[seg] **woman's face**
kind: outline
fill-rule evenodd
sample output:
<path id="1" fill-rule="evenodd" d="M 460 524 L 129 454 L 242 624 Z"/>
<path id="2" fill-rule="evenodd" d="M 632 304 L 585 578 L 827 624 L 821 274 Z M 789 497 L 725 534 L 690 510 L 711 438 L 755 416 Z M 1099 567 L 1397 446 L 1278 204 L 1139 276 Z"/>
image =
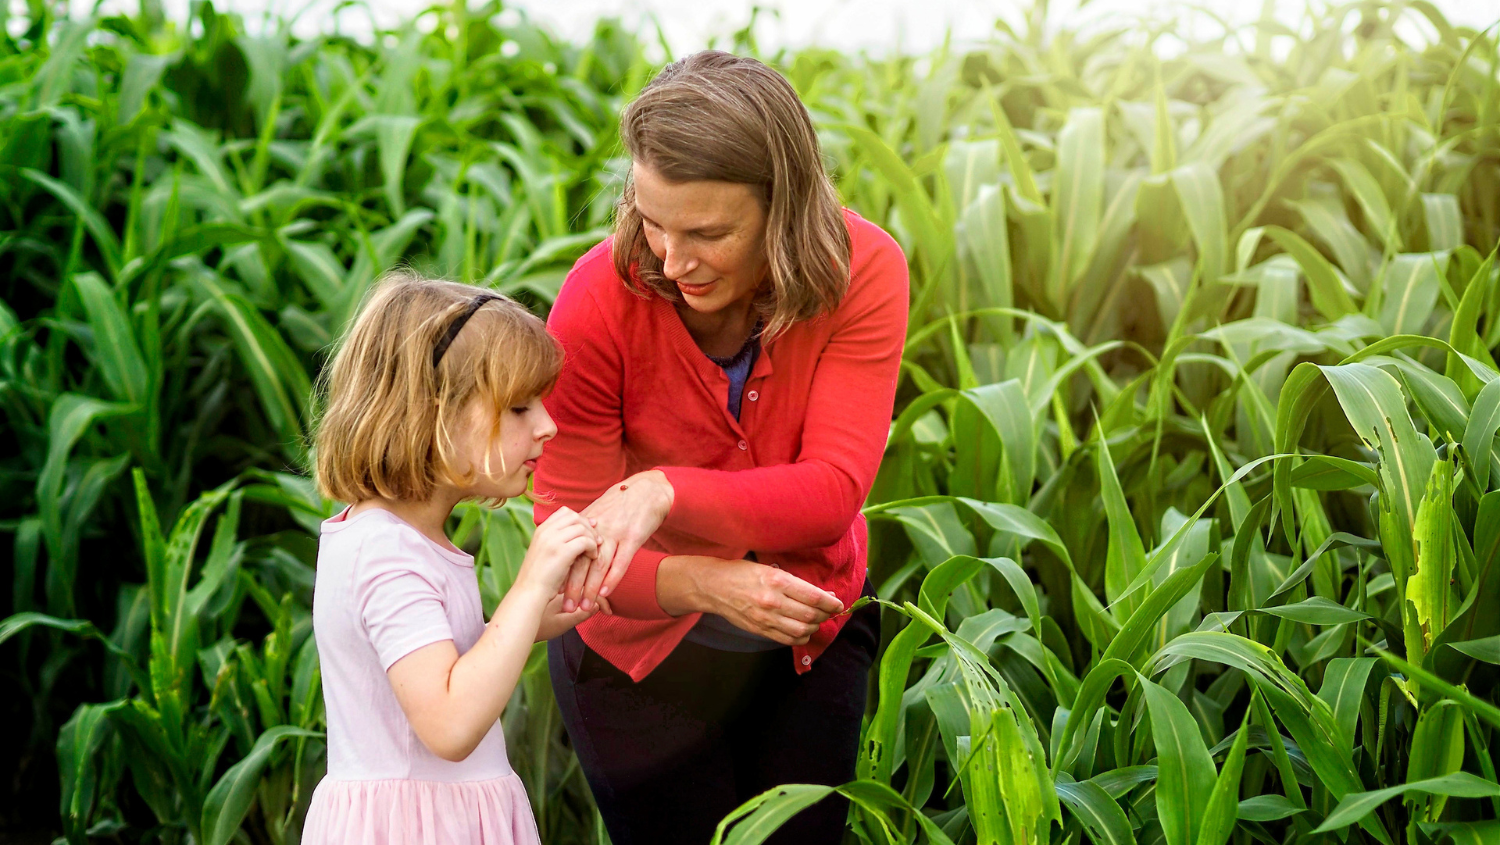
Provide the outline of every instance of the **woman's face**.
<path id="1" fill-rule="evenodd" d="M 650 249 L 663 263 L 663 275 L 675 282 L 689 308 L 704 315 L 718 312 L 733 304 L 752 301 L 765 275 L 764 241 L 766 214 L 750 185 L 716 181 L 669 182 L 640 161 L 633 164 L 635 202 Z"/>

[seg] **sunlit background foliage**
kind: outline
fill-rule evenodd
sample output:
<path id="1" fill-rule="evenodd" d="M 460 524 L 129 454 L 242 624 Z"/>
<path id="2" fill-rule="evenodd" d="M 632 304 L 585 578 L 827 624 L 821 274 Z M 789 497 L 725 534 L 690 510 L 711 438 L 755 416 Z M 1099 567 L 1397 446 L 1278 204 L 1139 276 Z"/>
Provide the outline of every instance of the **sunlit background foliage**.
<path id="1" fill-rule="evenodd" d="M 1130 24 L 1076 30 L 1001 26 L 979 45 L 879 58 L 810 48 L 766 54 L 808 102 L 845 203 L 898 236 L 912 265 L 912 322 L 888 453 L 869 506 L 872 578 L 888 607 L 851 810 L 851 840 L 875 843 L 1459 843 L 1500 841 L 1500 793 L 1492 748 L 1500 722 L 1500 372 L 1500 58 L 1495 35 L 1450 25 L 1429 3 L 1372 0 L 1195 40 Z M 146 3 L 135 15 L 66 19 L 36 0 L 0 24 L 0 521 L 12 552 L 0 629 L 5 771 L 0 823 L 71 841 L 294 843 L 323 763 L 321 688 L 309 612 L 317 523 L 334 511 L 302 475 L 313 380 L 332 340 L 377 274 L 396 263 L 505 290 L 544 314 L 571 262 L 606 234 L 622 171 L 617 111 L 654 73 L 652 37 L 602 20 L 589 40 L 568 44 L 499 7 L 440 6 L 369 42 L 256 29 L 202 1 L 181 21 Z M 502 721 L 547 843 L 601 843 L 605 837 L 561 727 L 539 648 Z M 506 590 L 530 532 L 529 508 L 516 501 L 495 512 L 465 505 L 452 524 L 455 541 L 475 551 L 487 608 Z M 791 787 L 747 805 L 724 839 L 750 844 L 828 788 Z M 721 47 L 759 53 L 748 27 Z"/>

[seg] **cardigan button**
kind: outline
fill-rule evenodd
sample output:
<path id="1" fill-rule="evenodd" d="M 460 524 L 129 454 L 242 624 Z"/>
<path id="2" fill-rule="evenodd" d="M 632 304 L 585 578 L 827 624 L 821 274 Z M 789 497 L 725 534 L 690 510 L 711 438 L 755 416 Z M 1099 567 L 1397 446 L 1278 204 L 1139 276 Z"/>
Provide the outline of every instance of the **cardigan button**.
<path id="1" fill-rule="evenodd" d="M 747 442 L 742 439 L 738 441 L 738 448 L 743 451 L 747 450 L 748 446 Z"/>
<path id="2" fill-rule="evenodd" d="M 759 393 L 755 390 L 751 390 L 747 392 L 746 397 L 749 401 L 757 401 Z"/>
<path id="3" fill-rule="evenodd" d="M 812 659 L 810 656 L 804 655 L 802 658 L 802 665 L 806 666 L 810 666 Z"/>

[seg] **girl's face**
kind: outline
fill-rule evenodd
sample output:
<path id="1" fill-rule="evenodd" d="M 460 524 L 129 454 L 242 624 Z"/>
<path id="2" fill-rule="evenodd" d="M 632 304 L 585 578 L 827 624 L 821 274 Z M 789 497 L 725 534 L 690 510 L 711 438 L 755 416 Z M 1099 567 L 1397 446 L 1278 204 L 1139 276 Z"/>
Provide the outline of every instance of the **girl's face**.
<path id="1" fill-rule="evenodd" d="M 663 275 L 676 283 L 689 309 L 709 315 L 732 304 L 752 301 L 765 275 L 764 236 L 767 216 L 750 185 L 715 181 L 670 182 L 639 161 L 632 166 L 636 210 L 641 216 L 645 236 L 652 251 L 663 263 Z"/>
<path id="2" fill-rule="evenodd" d="M 514 498 L 526 492 L 529 479 L 543 450 L 544 444 L 556 434 L 557 429 L 539 397 L 532 397 L 523 403 L 499 410 L 501 416 L 499 437 L 490 437 L 490 411 L 478 402 L 472 403 L 469 422 L 463 439 L 457 444 L 461 454 L 467 457 L 467 468 L 474 472 L 474 481 L 465 496 L 502 499 Z"/>

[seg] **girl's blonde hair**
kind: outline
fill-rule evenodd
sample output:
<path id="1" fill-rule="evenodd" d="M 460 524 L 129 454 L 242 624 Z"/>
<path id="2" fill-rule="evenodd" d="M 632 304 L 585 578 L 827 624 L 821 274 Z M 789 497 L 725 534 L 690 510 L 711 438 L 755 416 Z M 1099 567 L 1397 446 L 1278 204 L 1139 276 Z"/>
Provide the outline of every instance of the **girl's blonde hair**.
<path id="1" fill-rule="evenodd" d="M 769 282 L 754 301 L 768 338 L 775 338 L 793 324 L 835 310 L 849 285 L 852 243 L 837 193 L 824 169 L 818 140 L 806 108 L 787 79 L 758 60 L 705 50 L 667 65 L 625 109 L 621 119 L 621 139 L 632 160 L 646 165 L 669 182 L 716 181 L 746 184 L 751 187 L 766 213 L 765 247 Z M 635 202 L 634 182 L 628 177 L 617 210 L 612 255 L 618 276 L 639 293 L 651 291 L 673 302 L 683 301 L 677 286 L 663 275 L 663 263 L 650 249 Z"/>
<path id="2" fill-rule="evenodd" d="M 477 400 L 481 419 L 490 419 L 490 437 L 498 436 L 504 410 L 550 392 L 558 377 L 563 351 L 541 321 L 520 304 L 501 296 L 480 306 L 462 327 L 435 367 L 434 350 L 450 327 L 485 290 L 473 286 L 425 278 L 407 269 L 387 273 L 375 286 L 337 346 L 334 357 L 319 379 L 320 410 L 314 433 L 316 485 L 323 496 L 351 503 L 375 497 L 412 501 L 427 501 L 438 484 L 470 485 L 475 471 L 456 473 L 453 433 L 470 421 L 463 419 Z"/>

